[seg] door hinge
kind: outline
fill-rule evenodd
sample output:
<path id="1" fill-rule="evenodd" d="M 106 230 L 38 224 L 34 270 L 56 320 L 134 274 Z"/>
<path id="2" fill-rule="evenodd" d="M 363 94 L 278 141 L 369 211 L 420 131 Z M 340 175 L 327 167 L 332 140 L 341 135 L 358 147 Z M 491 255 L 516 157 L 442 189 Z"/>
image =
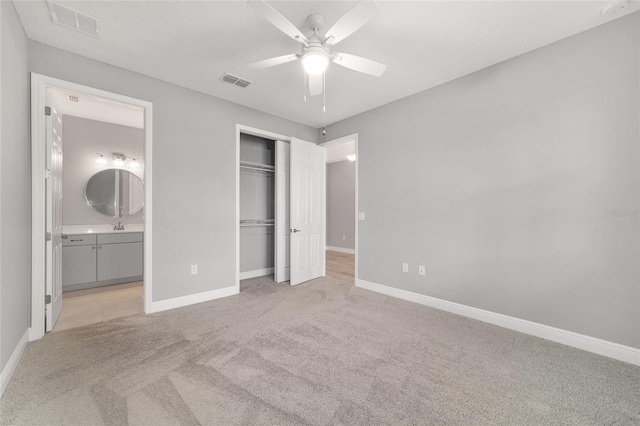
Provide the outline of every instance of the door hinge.
<path id="1" fill-rule="evenodd" d="M 51 116 L 51 107 L 47 106 L 44 107 L 44 112 L 45 116 Z"/>
<path id="2" fill-rule="evenodd" d="M 47 304 L 51 304 L 51 295 L 45 295 L 45 305 Z"/>
<path id="3" fill-rule="evenodd" d="M 50 179 L 52 175 L 52 173 L 51 169 L 45 169 L 45 179 Z"/>
<path id="4" fill-rule="evenodd" d="M 47 241 L 47 242 L 52 240 L 52 233 L 50 232 L 46 232 L 45 235 L 45 241 Z"/>

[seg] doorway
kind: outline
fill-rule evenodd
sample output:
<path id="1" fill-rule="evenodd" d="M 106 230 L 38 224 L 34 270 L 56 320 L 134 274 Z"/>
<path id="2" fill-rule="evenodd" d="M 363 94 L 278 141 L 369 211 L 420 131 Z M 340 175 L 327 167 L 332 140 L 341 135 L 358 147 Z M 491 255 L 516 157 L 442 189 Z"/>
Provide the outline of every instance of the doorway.
<path id="1" fill-rule="evenodd" d="M 32 317 L 30 340 L 39 339 L 47 331 L 52 331 L 66 299 L 71 311 L 74 304 L 77 308 L 81 296 L 88 297 L 84 310 L 93 315 L 102 314 L 104 301 L 113 308 L 105 315 L 88 322 L 97 322 L 131 313 L 132 303 L 118 313 L 118 303 L 126 305 L 128 296 L 147 313 L 151 303 L 151 155 L 152 103 L 33 73 L 32 82 Z M 66 142 L 69 156 L 68 169 L 64 169 L 63 155 Z M 100 138 L 125 143 L 109 145 Z M 67 210 L 63 206 L 65 197 L 68 201 Z"/>
<path id="2" fill-rule="evenodd" d="M 357 282 L 358 267 L 358 258 L 357 253 L 359 216 L 358 211 L 358 133 L 319 144 L 327 149 L 327 231 L 326 244 L 327 256 L 338 261 L 351 260 L 355 262 L 354 282 Z"/>

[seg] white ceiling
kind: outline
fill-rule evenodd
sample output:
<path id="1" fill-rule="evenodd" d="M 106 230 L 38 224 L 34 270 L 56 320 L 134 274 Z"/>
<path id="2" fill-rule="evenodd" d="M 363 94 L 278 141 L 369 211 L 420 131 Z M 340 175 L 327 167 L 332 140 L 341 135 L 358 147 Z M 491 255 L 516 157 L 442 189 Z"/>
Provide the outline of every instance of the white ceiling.
<path id="1" fill-rule="evenodd" d="M 299 45 L 261 18 L 243 1 L 64 1 L 60 3 L 100 19 L 102 27 L 102 38 L 98 39 L 53 24 L 45 0 L 33 1 L 16 1 L 16 7 L 29 38 L 88 57 L 315 127 L 322 127 L 322 95 L 303 102 L 303 76 L 300 62 L 294 62 L 264 70 L 251 70 L 247 65 L 266 58 L 299 52 Z M 600 13 L 611 1 L 382 1 L 380 14 L 354 34 L 335 46 L 334 50 L 366 57 L 389 65 L 386 73 L 380 78 L 364 75 L 331 63 L 326 75 L 326 120 L 328 124 L 430 88 L 602 24 L 639 9 L 635 0 L 616 15 Z M 309 13 L 318 12 L 326 17 L 326 30 L 356 3 L 343 1 L 275 1 L 269 3 L 302 30 Z M 254 82 L 249 88 L 244 89 L 221 82 L 219 78 L 225 71 Z"/>
<path id="2" fill-rule="evenodd" d="M 52 90 L 52 94 L 56 101 L 60 115 L 68 115 L 126 126 L 140 128 L 144 128 L 144 109 L 140 107 L 113 101 L 84 94 L 78 94 L 71 92 Z M 76 96 L 77 102 L 70 100 L 70 95 Z"/>

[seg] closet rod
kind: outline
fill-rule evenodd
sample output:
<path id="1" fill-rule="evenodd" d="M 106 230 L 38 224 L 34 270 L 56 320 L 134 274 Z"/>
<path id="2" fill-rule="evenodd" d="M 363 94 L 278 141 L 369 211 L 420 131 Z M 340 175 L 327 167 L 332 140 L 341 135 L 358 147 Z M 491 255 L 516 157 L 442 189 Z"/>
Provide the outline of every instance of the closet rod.
<path id="1" fill-rule="evenodd" d="M 257 171 L 268 172 L 272 173 L 276 171 L 273 169 L 262 168 L 258 167 L 246 166 L 240 165 L 240 169 L 244 169 Z"/>

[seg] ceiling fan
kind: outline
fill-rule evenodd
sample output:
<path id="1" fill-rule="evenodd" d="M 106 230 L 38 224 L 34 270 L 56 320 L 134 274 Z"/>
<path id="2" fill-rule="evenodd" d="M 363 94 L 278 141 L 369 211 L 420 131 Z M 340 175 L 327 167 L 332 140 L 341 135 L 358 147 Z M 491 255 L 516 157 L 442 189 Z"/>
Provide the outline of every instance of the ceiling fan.
<path id="1" fill-rule="evenodd" d="M 323 94 L 323 74 L 330 61 L 347 68 L 377 77 L 381 76 L 386 70 L 387 66 L 372 60 L 349 54 L 331 51 L 330 48 L 352 34 L 364 25 L 381 10 L 374 0 L 363 0 L 344 15 L 322 36 L 320 32 L 324 25 L 324 18 L 321 14 L 315 13 L 308 16 L 306 21 L 313 33 L 310 37 L 305 36 L 300 30 L 264 0 L 249 0 L 248 4 L 258 13 L 282 32 L 302 45 L 302 51 L 298 54 L 290 54 L 268 59 L 252 64 L 254 68 L 262 69 L 286 63 L 300 59 L 308 78 L 310 96 Z"/>

